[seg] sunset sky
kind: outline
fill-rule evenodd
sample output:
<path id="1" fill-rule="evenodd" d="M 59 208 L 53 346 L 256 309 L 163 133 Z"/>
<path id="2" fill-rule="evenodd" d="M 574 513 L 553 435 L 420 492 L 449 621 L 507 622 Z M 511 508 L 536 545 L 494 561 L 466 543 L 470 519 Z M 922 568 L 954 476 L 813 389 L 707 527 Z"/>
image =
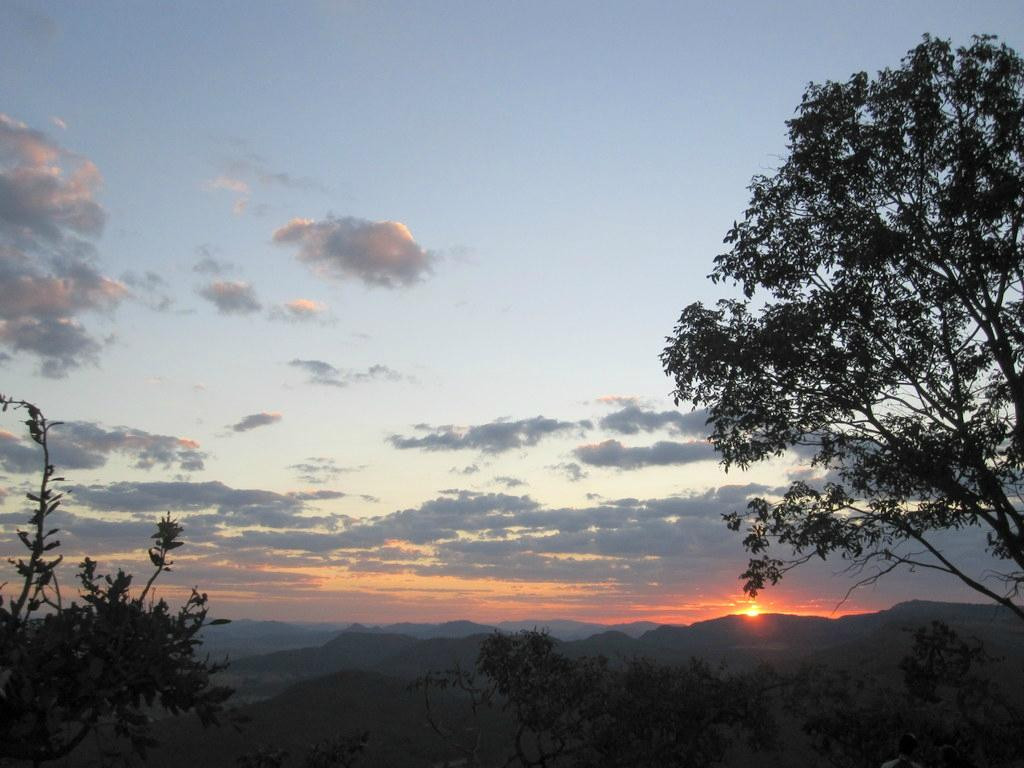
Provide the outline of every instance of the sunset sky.
<path id="1" fill-rule="evenodd" d="M 725 232 L 746 207 L 750 178 L 778 167 L 785 152 L 785 127 L 807 83 L 893 66 L 927 32 L 965 45 L 973 33 L 991 33 L 1024 51 L 1024 12 L 1013 2 L 342 2 L 49 3 L 0 2 L 0 393 L 31 400 L 65 425 L 53 431 L 54 457 L 72 491 L 59 518 L 65 557 L 142 570 L 153 522 L 167 510 L 184 522 L 186 545 L 160 594 L 199 584 L 219 616 L 342 621 L 559 618 L 685 622 L 748 609 L 737 577 L 746 561 L 739 539 L 720 520 L 752 494 L 771 494 L 807 469 L 798 455 L 726 475 L 706 441 L 703 415 L 674 405 L 658 356 L 683 306 L 729 293 L 706 279 Z M 0 557 L 20 554 L 15 528 L 28 517 L 23 494 L 40 462 L 16 416 L 0 420 Z M 758 598 L 760 609 L 830 614 L 852 583 L 841 562 L 810 565 Z M 909 598 L 980 600 L 948 579 L 907 572 L 853 593 L 841 612 L 875 610 Z M 979 549 L 971 534 L 948 541 L 951 551 Z"/>

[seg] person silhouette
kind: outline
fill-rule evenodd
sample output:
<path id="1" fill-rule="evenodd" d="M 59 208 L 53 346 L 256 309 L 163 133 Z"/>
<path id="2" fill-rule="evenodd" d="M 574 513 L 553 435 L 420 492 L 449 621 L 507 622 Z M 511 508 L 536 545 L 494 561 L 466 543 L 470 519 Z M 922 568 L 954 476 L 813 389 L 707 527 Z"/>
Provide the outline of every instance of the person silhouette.
<path id="1" fill-rule="evenodd" d="M 912 760 L 912 755 L 916 750 L 918 743 L 916 737 L 910 733 L 904 733 L 899 740 L 897 757 L 882 764 L 881 768 L 921 768 L 920 765 Z"/>

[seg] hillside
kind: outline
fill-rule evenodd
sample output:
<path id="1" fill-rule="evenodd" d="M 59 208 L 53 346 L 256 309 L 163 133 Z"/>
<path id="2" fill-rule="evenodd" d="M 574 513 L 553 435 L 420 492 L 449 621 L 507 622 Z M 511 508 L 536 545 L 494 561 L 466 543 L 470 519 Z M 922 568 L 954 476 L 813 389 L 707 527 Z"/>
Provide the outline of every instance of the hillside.
<path id="1" fill-rule="evenodd" d="M 662 626 L 635 637 L 616 631 L 603 631 L 583 639 L 558 642 L 560 652 L 570 657 L 604 656 L 614 663 L 634 657 L 644 657 L 663 664 L 684 664 L 693 656 L 715 664 L 724 663 L 739 671 L 765 663 L 787 666 L 806 658 L 826 658 L 832 649 L 873 645 L 875 635 L 910 637 L 908 630 L 937 619 L 978 638 L 1001 656 L 1023 646 L 1024 633 L 1012 616 L 986 605 L 931 603 L 917 601 L 897 605 L 883 612 L 832 618 L 767 613 L 756 617 L 735 614 L 685 626 Z M 484 627 L 470 622 L 453 622 L 437 625 L 399 625 L 428 637 L 423 639 L 361 627 L 350 628 L 320 646 L 294 649 L 239 659 L 219 679 L 236 688 L 238 701 L 252 701 L 279 693 L 295 682 L 348 669 L 374 671 L 401 679 L 412 679 L 429 671 L 449 669 L 457 664 L 466 670 L 473 667 L 480 642 L 489 632 L 465 635 L 466 630 Z M 891 638 L 882 644 L 892 648 Z"/>
<path id="2" fill-rule="evenodd" d="M 158 767 L 184 765 L 196 768 L 233 765 L 236 757 L 262 744 L 283 748 L 296 757 L 315 742 L 340 734 L 368 729 L 372 737 L 362 766 L 401 768 L 440 764 L 458 756 L 427 727 L 422 692 L 411 690 L 408 682 L 430 670 L 445 670 L 456 664 L 471 670 L 484 634 L 419 640 L 409 636 L 356 630 L 343 632 L 320 646 L 239 659 L 224 677 L 240 685 L 233 717 L 238 724 L 206 732 L 191 718 L 170 718 L 160 726 L 161 741 L 174 745 L 173 751 L 157 750 L 144 764 Z M 614 662 L 637 656 L 668 664 L 683 664 L 693 655 L 737 669 L 767 660 L 783 670 L 805 662 L 856 671 L 886 682 L 900 680 L 899 661 L 911 646 L 913 629 L 934 620 L 944 620 L 964 637 L 979 639 L 996 659 L 989 672 L 1011 690 L 1024 691 L 1024 625 L 989 606 L 911 602 L 881 612 L 833 619 L 784 615 L 728 616 L 683 627 L 660 627 L 633 638 L 621 632 L 607 631 L 579 640 L 556 643 L 559 652 L 570 657 L 602 655 Z M 461 733 L 477 724 L 485 734 L 483 752 L 495 758 L 510 743 L 507 718 L 499 711 L 488 711 L 476 722 L 463 701 L 449 692 L 436 700 L 435 709 L 445 722 L 458 724 Z M 785 766 L 809 759 L 799 725 L 781 715 L 780 732 L 786 735 L 779 751 L 755 755 L 739 749 L 728 764 L 734 768 Z M 67 765 L 72 768 L 89 764 L 88 747 Z"/>

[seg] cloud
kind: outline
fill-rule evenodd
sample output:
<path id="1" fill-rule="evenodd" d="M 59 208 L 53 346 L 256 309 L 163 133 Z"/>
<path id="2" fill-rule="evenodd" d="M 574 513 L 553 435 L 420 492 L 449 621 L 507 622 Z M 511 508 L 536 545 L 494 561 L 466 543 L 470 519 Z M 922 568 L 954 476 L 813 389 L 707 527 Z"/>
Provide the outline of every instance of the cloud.
<path id="1" fill-rule="evenodd" d="M 351 370 L 345 373 L 348 380 L 352 382 L 365 382 L 373 380 L 398 381 L 408 378 L 402 374 L 386 365 L 379 364 L 375 364 L 364 370 Z"/>
<path id="2" fill-rule="evenodd" d="M 321 457 L 310 457 L 299 463 L 289 465 L 288 469 L 296 470 L 298 479 L 309 484 L 322 484 L 342 473 L 353 472 L 364 467 L 343 467 L 338 465 L 333 458 L 320 456 Z"/>
<path id="3" fill-rule="evenodd" d="M 42 467 L 41 449 L 34 447 L 7 430 L 0 429 L 0 467 L 7 471 L 17 473 L 26 473 L 40 471 Z"/>
<path id="4" fill-rule="evenodd" d="M 250 199 L 250 189 L 248 184 L 243 180 L 224 175 L 221 175 L 206 182 L 206 188 L 214 190 L 225 190 L 234 193 L 235 197 L 232 209 L 236 215 L 241 215 L 247 209 Z"/>
<path id="5" fill-rule="evenodd" d="M 111 311 L 128 294 L 124 285 L 101 274 L 95 265 L 92 245 L 85 239 L 100 236 L 107 216 L 94 197 L 102 181 L 94 163 L 65 150 L 42 133 L 0 113 L 0 343 L 15 352 L 26 352 L 39 357 L 41 374 L 60 378 L 79 365 L 96 361 L 101 345 L 76 319 L 81 313 Z"/>
<path id="6" fill-rule="evenodd" d="M 193 531 L 208 532 L 250 526 L 278 528 L 335 528 L 340 520 L 333 516 L 310 516 L 300 514 L 307 510 L 306 501 L 340 498 L 339 492 L 320 491 L 316 494 L 300 493 L 283 494 L 259 489 L 236 489 L 217 481 L 199 482 L 165 481 L 161 482 L 119 482 L 109 485 L 74 486 L 72 496 L 75 503 L 97 511 L 123 512 L 138 515 L 167 511 L 174 515 L 179 513 L 208 511 L 215 514 L 188 517 L 186 523 Z"/>
<path id="7" fill-rule="evenodd" d="M 577 482 L 588 477 L 588 473 L 576 462 L 564 462 L 554 465 L 552 465 L 548 468 L 561 472 L 570 482 Z"/>
<path id="8" fill-rule="evenodd" d="M 579 446 L 573 451 L 578 460 L 585 464 L 602 467 L 614 467 L 620 469 L 635 469 L 655 465 L 683 464 L 716 458 L 715 451 L 709 443 L 702 441 L 685 442 L 660 441 L 650 446 L 627 447 L 617 440 L 608 440 L 600 443 Z"/>
<path id="9" fill-rule="evenodd" d="M 203 470 L 207 454 L 201 451 L 199 443 L 188 438 L 157 434 L 121 426 L 108 429 L 92 422 L 67 422 L 55 427 L 52 432 L 51 461 L 59 470 L 94 469 L 104 466 L 111 454 L 117 453 L 134 459 L 134 468 L 148 470 L 159 465 L 164 468 L 175 467 L 184 472 Z M 0 429 L 0 466 L 9 471 L 19 473 L 33 473 L 39 471 L 42 459 L 38 445 Z"/>
<path id="10" fill-rule="evenodd" d="M 272 308 L 270 314 L 270 319 L 297 322 L 323 321 L 326 310 L 326 306 L 322 303 L 311 299 L 300 298 Z"/>
<path id="11" fill-rule="evenodd" d="M 94 237 L 102 232 L 107 215 L 93 197 L 101 184 L 101 176 L 93 162 L 65 151 L 40 131 L 34 130 L 0 113 L 0 160 L 4 167 L 0 174 L 0 229 L 24 247 L 42 241 L 49 243 L 60 242 L 70 234 Z M 60 166 L 64 161 L 73 165 L 70 175 L 65 176 Z"/>
<path id="12" fill-rule="evenodd" d="M 232 178 L 225 176 L 220 176 L 209 181 L 208 186 L 213 189 L 221 189 L 230 191 L 244 195 L 248 195 L 250 191 L 248 184 L 241 180 Z"/>
<path id="13" fill-rule="evenodd" d="M 323 489 L 323 490 L 292 492 L 290 496 L 301 501 L 334 500 L 346 497 L 346 493 L 334 490 Z"/>
<path id="14" fill-rule="evenodd" d="M 208 246 L 201 246 L 196 249 L 200 259 L 192 266 L 192 271 L 197 273 L 217 276 L 221 276 L 234 270 L 235 266 L 232 262 L 216 258 L 213 254 Z"/>
<path id="15" fill-rule="evenodd" d="M 621 406 L 630 405 L 639 405 L 641 401 L 641 398 L 634 396 L 610 395 L 604 395 L 597 398 L 596 402 L 605 405 L 617 405 Z"/>
<path id="16" fill-rule="evenodd" d="M 538 503 L 526 496 L 513 496 L 501 493 L 478 493 L 467 491 L 453 490 L 447 494 L 423 503 L 419 508 L 402 510 L 380 517 L 365 519 L 365 522 L 355 522 L 339 535 L 338 547 L 356 547 L 379 546 L 390 540 L 398 539 L 417 544 L 424 544 L 456 537 L 460 531 L 481 533 L 503 529 L 521 517 L 523 513 L 540 510 Z"/>
<path id="17" fill-rule="evenodd" d="M 163 312 L 169 310 L 174 303 L 174 299 L 167 294 L 167 282 L 155 272 L 148 270 L 140 274 L 133 271 L 128 271 L 121 275 L 122 283 L 132 290 L 133 297 L 155 311 Z"/>
<path id="18" fill-rule="evenodd" d="M 519 478 L 504 475 L 502 476 L 495 476 L 493 481 L 503 485 L 507 488 L 513 488 L 528 485 L 525 481 Z"/>
<path id="19" fill-rule="evenodd" d="M 721 523 L 721 515 L 761 490 L 761 486 L 738 486 L 719 492 L 716 488 L 706 493 L 655 499 L 620 499 L 578 508 L 544 508 L 528 496 L 451 490 L 416 507 L 373 518 L 351 519 L 333 536 L 338 556 L 348 555 L 351 570 L 403 572 L 461 577 L 506 579 L 519 581 L 586 580 L 643 584 L 682 566 L 707 575 L 708 569 L 721 569 L 722 553 L 735 551 L 735 540 Z M 735 564 L 725 566 L 733 578 Z"/>
<path id="20" fill-rule="evenodd" d="M 126 293 L 123 285 L 101 275 L 90 264 L 75 260 L 63 260 L 52 262 L 50 274 L 43 274 L 37 262 L 16 249 L 0 245 L 0 318 L 7 320 L 34 318 L 44 320 L 61 320 L 86 310 L 103 310 L 113 308 Z"/>
<path id="21" fill-rule="evenodd" d="M 237 181 L 242 177 L 251 178 L 254 182 L 267 186 L 278 186 L 290 189 L 309 190 L 324 192 L 328 191 L 326 187 L 317 180 L 274 169 L 270 166 L 266 158 L 254 151 L 234 152 L 226 161 L 229 176 Z M 245 142 L 235 142 L 237 147 L 244 147 Z"/>
<path id="22" fill-rule="evenodd" d="M 249 314 L 259 311 L 262 307 L 249 283 L 234 281 L 215 281 L 197 290 L 198 294 L 215 305 L 220 314 Z"/>
<path id="23" fill-rule="evenodd" d="M 676 434 L 703 437 L 709 431 L 706 426 L 707 411 L 702 409 L 686 414 L 671 410 L 658 412 L 645 409 L 632 402 L 619 410 L 602 417 L 599 423 L 602 428 L 622 434 L 633 435 L 641 431 L 650 432 L 666 428 Z"/>
<path id="24" fill-rule="evenodd" d="M 27 352 L 37 355 L 41 360 L 37 371 L 44 377 L 57 379 L 66 377 L 71 370 L 87 363 L 96 363 L 102 344 L 91 336 L 80 323 L 70 318 L 47 318 L 43 319 L 20 317 L 1 321 L 0 326 L 0 342 L 5 343 L 15 352 Z"/>
<path id="25" fill-rule="evenodd" d="M 389 381 L 402 381 L 410 378 L 385 365 L 375 364 L 364 370 L 342 370 L 324 361 L 315 359 L 293 359 L 287 364 L 306 371 L 309 375 L 308 383 L 342 388 L 354 383 L 363 383 L 376 380 Z"/>
<path id="26" fill-rule="evenodd" d="M 276 243 L 299 246 L 298 259 L 319 275 L 338 280 L 357 279 L 370 286 L 389 288 L 412 285 L 422 280 L 431 273 L 436 256 L 418 245 L 407 227 L 403 223 L 392 221 L 375 222 L 351 217 L 329 217 L 324 220 L 294 219 L 274 232 L 273 238 Z"/>
<path id="27" fill-rule="evenodd" d="M 388 441 L 397 449 L 418 449 L 430 451 L 464 450 L 470 449 L 488 453 L 497 453 L 535 445 L 546 436 L 593 428 L 590 421 L 568 422 L 538 416 L 533 418 L 515 421 L 500 420 L 480 425 L 461 427 L 450 425 L 439 426 L 417 425 L 416 429 L 427 432 L 423 437 L 405 437 L 393 434 Z"/>
<path id="28" fill-rule="evenodd" d="M 301 368 L 310 375 L 310 383 L 342 387 L 347 385 L 341 378 L 341 371 L 327 362 L 315 359 L 294 359 L 289 362 L 290 366 Z"/>
<path id="29" fill-rule="evenodd" d="M 54 521 L 69 545 L 87 553 L 99 547 L 136 547 L 152 533 L 154 517 L 168 510 L 181 521 L 198 569 L 188 569 L 189 584 L 197 578 L 206 588 L 224 588 L 217 575 L 224 563 L 280 565 L 284 563 L 330 564 L 354 573 L 397 573 L 520 582 L 556 582 L 585 589 L 658 591 L 658 584 L 684 584 L 698 576 L 710 583 L 732 583 L 742 560 L 735 538 L 722 524 L 721 515 L 743 506 L 750 495 L 763 492 L 763 485 L 729 486 L 689 495 L 647 499 L 625 498 L 591 502 L 579 507 L 547 507 L 528 496 L 449 489 L 418 505 L 371 517 L 330 514 L 315 508 L 348 497 L 341 491 L 322 489 L 278 493 L 254 488 L 233 488 L 219 481 L 199 482 L 172 481 L 76 486 Z M 24 516 L 0 514 L 0 542 L 11 543 L 13 527 L 24 524 Z M 91 517 L 92 511 L 105 513 L 105 520 Z M 228 580 L 238 585 L 237 574 Z"/>
<path id="30" fill-rule="evenodd" d="M 277 412 L 262 412 L 255 414 L 247 415 L 235 424 L 229 426 L 229 428 L 236 432 L 245 432 L 259 427 L 266 426 L 279 422 L 282 418 L 281 414 Z"/>

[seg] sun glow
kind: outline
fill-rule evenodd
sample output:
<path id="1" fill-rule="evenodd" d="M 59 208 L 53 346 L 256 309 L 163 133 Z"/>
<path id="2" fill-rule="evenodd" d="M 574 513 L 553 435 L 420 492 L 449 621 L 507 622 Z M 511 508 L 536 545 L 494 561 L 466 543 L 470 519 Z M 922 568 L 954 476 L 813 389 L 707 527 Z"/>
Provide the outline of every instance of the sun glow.
<path id="1" fill-rule="evenodd" d="M 744 614 L 749 617 L 756 617 L 760 615 L 760 609 L 756 605 L 752 605 L 744 611 Z"/>

